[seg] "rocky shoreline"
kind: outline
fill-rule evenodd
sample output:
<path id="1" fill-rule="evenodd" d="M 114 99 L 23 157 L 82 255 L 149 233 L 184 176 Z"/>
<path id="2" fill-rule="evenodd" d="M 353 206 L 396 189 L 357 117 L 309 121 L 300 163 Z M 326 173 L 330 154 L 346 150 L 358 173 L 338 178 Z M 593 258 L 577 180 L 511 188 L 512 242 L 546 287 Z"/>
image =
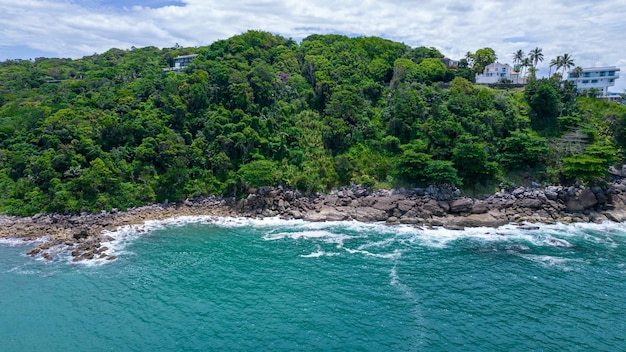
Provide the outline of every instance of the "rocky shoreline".
<path id="1" fill-rule="evenodd" d="M 105 243 L 111 240 L 104 230 L 112 231 L 124 225 L 142 224 L 149 220 L 161 220 L 182 216 L 235 216 L 259 218 L 276 216 L 286 219 L 302 219 L 306 221 L 339 221 L 354 220 L 362 222 L 385 222 L 390 225 L 399 224 L 429 227 L 442 227 L 461 230 L 466 227 L 496 227 L 507 224 L 541 223 L 546 224 L 583 222 L 626 221 L 626 178 L 621 178 L 609 184 L 590 188 L 578 186 L 519 187 L 501 191 L 479 199 L 460 196 L 459 190 L 442 187 L 431 187 L 423 189 L 370 191 L 363 187 L 343 188 L 330 193 L 304 197 L 300 192 L 280 188 L 262 188 L 251 190 L 246 199 L 220 198 L 214 197 L 190 200 L 175 204 L 158 204 L 118 211 L 76 215 L 40 214 L 30 217 L 0 215 L 0 237 L 8 237 L 43 241 L 27 253 L 32 256 L 53 260 L 50 249 L 61 247 L 71 252 L 74 261 L 94 259 L 112 260 L 117 258 L 109 253 Z"/>

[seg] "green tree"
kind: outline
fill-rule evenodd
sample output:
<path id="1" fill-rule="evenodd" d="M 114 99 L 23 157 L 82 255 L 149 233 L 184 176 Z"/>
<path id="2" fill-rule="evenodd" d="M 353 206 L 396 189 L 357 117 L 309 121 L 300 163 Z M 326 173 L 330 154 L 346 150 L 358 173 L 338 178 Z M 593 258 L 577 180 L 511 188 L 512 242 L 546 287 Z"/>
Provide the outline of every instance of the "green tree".
<path id="1" fill-rule="evenodd" d="M 476 74 L 484 72 L 485 67 L 493 63 L 497 60 L 497 56 L 494 50 L 490 48 L 486 47 L 478 50 L 473 54 L 471 56 L 473 64 L 473 69 Z"/>
<path id="2" fill-rule="evenodd" d="M 534 68 L 535 66 L 535 69 L 540 61 L 541 63 L 544 59 L 544 56 L 542 52 L 542 48 L 537 47 L 536 48 L 531 50 L 529 53 L 529 57 L 532 62 Z"/>

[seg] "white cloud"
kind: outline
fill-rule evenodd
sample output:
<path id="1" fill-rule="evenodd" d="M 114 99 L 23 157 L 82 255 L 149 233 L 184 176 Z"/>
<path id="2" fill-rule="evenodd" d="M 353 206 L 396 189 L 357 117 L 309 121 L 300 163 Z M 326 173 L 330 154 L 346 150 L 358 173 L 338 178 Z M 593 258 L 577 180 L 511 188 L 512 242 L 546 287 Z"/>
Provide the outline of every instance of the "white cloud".
<path id="1" fill-rule="evenodd" d="M 469 2 L 465 0 L 396 1 L 354 0 L 335 1 L 321 0 L 275 0 L 239 1 L 189 0 L 175 1 L 135 0 L 130 2 L 95 0 L 72 1 L 66 0 L 0 0 L 0 59 L 21 57 L 24 47 L 64 57 L 77 57 L 107 50 L 112 47 L 125 48 L 132 46 L 171 46 L 177 43 L 186 46 L 199 46 L 253 29 L 263 30 L 297 39 L 316 33 L 340 33 L 352 35 L 376 35 L 403 42 L 412 46 L 434 46 L 450 57 L 459 58 L 466 52 L 488 46 L 494 48 L 501 61 L 510 62 L 512 53 L 520 48 L 527 52 L 535 47 L 543 48 L 545 60 L 540 66 L 540 72 L 547 72 L 549 60 L 563 53 L 571 54 L 579 66 L 617 65 L 625 69 L 626 48 L 622 37 L 626 30 L 626 1 L 542 0 L 511 1 L 477 0 Z M 621 78 L 613 90 L 620 91 L 626 87 L 626 78 Z M 155 7 L 159 2 L 168 6 Z"/>

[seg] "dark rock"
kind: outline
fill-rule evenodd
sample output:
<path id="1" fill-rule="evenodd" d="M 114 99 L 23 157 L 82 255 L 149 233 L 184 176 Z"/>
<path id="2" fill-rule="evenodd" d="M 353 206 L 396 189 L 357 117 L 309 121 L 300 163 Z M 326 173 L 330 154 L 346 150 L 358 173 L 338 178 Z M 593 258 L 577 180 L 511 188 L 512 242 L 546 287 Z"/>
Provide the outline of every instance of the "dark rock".
<path id="1" fill-rule="evenodd" d="M 34 256 L 40 253 L 42 249 L 38 247 L 36 247 L 32 249 L 27 252 L 27 255 Z"/>
<path id="2" fill-rule="evenodd" d="M 558 199 L 558 193 L 554 191 L 550 190 L 545 190 L 544 193 L 545 197 L 550 200 L 554 201 Z"/>
<path id="3" fill-rule="evenodd" d="M 449 212 L 454 213 L 468 212 L 471 211 L 474 201 L 473 199 L 469 198 L 460 198 L 462 199 L 457 199 L 451 202 L 450 204 L 450 208 Z"/>
<path id="4" fill-rule="evenodd" d="M 598 202 L 598 201 L 594 193 L 589 189 L 584 189 L 577 197 L 569 199 L 566 205 L 566 211 L 575 213 L 577 212 L 581 212 L 586 209 L 595 206 Z"/>
<path id="5" fill-rule="evenodd" d="M 378 198 L 376 202 L 372 206 L 373 208 L 385 211 L 385 212 L 389 212 L 396 208 L 397 206 L 398 197 L 385 197 L 383 198 Z"/>
<path id="6" fill-rule="evenodd" d="M 472 205 L 471 212 L 471 213 L 476 214 L 480 214 L 487 213 L 489 210 L 489 205 L 487 202 L 483 201 L 477 201 Z"/>
<path id="7" fill-rule="evenodd" d="M 600 193 L 596 193 L 595 196 L 597 200 L 598 204 L 606 204 L 607 202 L 607 196 L 602 192 L 598 192 Z"/>
<path id="8" fill-rule="evenodd" d="M 73 238 L 77 240 L 86 238 L 90 235 L 89 234 L 88 230 L 83 228 L 79 230 L 73 234 Z"/>
<path id="9" fill-rule="evenodd" d="M 371 207 L 361 207 L 359 208 L 355 208 L 351 214 L 352 218 L 358 221 L 365 222 L 384 221 L 389 217 L 385 211 Z"/>
<path id="10" fill-rule="evenodd" d="M 398 209 L 404 213 L 405 213 L 410 210 L 415 206 L 415 202 L 410 200 L 402 200 L 397 203 L 397 205 Z"/>
<path id="11" fill-rule="evenodd" d="M 543 203 L 542 201 L 538 199 L 527 198 L 519 201 L 518 204 L 519 207 L 524 208 L 537 209 L 542 207 Z"/>

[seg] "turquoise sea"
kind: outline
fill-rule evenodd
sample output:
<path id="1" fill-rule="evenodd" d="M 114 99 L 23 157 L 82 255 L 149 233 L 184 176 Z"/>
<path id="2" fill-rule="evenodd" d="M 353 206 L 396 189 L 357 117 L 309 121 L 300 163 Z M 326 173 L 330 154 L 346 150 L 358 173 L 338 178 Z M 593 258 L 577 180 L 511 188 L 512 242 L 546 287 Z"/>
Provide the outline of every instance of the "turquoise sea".
<path id="1" fill-rule="evenodd" d="M 511 225 L 497 229 L 478 228 L 463 231 L 433 230 L 351 222 L 312 223 L 274 219 L 256 220 L 232 218 L 179 218 L 128 228 L 110 234 L 116 239 L 107 245 L 119 259 L 109 262 L 72 263 L 68 252 L 58 251 L 54 262 L 33 259 L 23 254 L 36 244 L 4 239 L 0 243 L 0 351 L 437 351 L 626 351 L 626 224 L 553 225 L 523 230 Z"/>

